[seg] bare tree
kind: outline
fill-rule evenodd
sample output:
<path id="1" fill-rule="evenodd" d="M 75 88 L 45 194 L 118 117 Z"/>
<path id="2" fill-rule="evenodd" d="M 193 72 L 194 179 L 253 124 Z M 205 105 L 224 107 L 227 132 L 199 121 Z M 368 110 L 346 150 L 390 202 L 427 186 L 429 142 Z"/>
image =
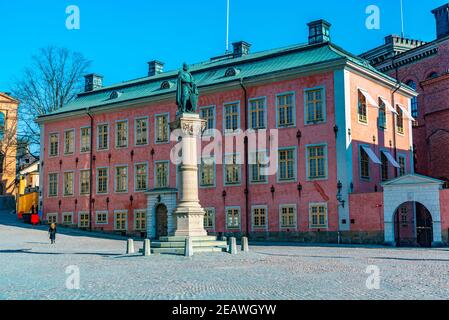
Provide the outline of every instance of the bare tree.
<path id="1" fill-rule="evenodd" d="M 19 107 L 19 136 L 26 136 L 31 144 L 38 145 L 40 139 L 39 126 L 33 121 L 39 116 L 51 113 L 61 108 L 73 99 L 82 89 L 82 80 L 90 65 L 90 61 L 86 60 L 82 54 L 76 52 L 72 52 L 65 48 L 51 46 L 39 50 L 38 54 L 33 56 L 31 66 L 25 69 L 22 78 L 17 80 L 13 89 L 13 95 L 19 99 L 21 103 Z"/>

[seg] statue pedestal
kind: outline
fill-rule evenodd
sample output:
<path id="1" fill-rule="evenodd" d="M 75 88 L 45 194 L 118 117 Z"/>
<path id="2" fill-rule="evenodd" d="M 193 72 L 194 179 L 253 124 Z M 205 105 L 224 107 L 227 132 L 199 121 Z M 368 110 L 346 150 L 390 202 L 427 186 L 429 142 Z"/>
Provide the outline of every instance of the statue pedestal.
<path id="1" fill-rule="evenodd" d="M 198 114 L 193 114 L 185 113 L 177 115 L 176 121 L 171 124 L 171 130 L 181 130 L 182 134 L 182 138 L 181 142 L 182 148 L 182 162 L 179 167 L 180 173 L 180 184 L 179 188 L 180 196 L 180 200 L 174 212 L 175 224 L 175 231 L 174 236 L 179 237 L 200 237 L 208 235 L 204 228 L 204 219 L 205 211 L 201 206 L 199 202 L 198 191 L 198 167 L 197 142 L 206 125 L 206 121 L 201 119 Z"/>

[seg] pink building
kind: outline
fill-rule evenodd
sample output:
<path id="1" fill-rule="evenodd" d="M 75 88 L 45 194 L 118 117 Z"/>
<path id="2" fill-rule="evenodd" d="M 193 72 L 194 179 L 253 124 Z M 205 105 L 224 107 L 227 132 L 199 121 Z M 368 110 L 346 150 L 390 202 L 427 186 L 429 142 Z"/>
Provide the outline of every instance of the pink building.
<path id="1" fill-rule="evenodd" d="M 256 165 L 234 163 L 235 159 L 263 158 L 267 150 L 252 151 L 246 143 L 243 154 L 216 154 L 225 164 L 215 164 L 205 160 L 200 167 L 200 202 L 207 211 L 204 223 L 210 234 L 248 234 L 254 239 L 294 240 L 308 242 L 350 242 L 383 243 L 386 225 L 379 211 L 383 204 L 381 183 L 413 172 L 411 104 L 415 91 L 378 71 L 363 60 L 347 52 L 330 42 L 330 23 L 320 20 L 309 24 L 310 34 L 308 43 L 251 54 L 248 42 L 235 43 L 233 52 L 190 67 L 200 87 L 200 115 L 207 120 L 209 129 L 217 129 L 225 135 L 233 135 L 235 130 L 279 130 L 278 169 L 276 175 L 264 176 Z M 153 238 L 171 233 L 173 226 L 172 214 L 178 197 L 176 165 L 170 162 L 170 151 L 176 143 L 169 141 L 169 124 L 176 116 L 175 94 L 177 71 L 163 73 L 163 63 L 153 60 L 147 77 L 108 87 L 102 87 L 102 77 L 94 74 L 86 76 L 86 89 L 71 103 L 54 113 L 38 118 L 41 129 L 42 182 L 41 203 L 46 220 L 88 229 L 146 236 Z M 368 209 L 366 217 L 355 199 L 367 195 L 367 204 L 378 209 Z"/>

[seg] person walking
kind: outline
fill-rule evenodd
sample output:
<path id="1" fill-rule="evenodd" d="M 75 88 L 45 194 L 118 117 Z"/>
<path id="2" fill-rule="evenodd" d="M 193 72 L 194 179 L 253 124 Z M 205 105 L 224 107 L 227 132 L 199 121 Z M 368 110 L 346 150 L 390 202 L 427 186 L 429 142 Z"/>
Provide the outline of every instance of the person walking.
<path id="1" fill-rule="evenodd" d="M 49 235 L 51 242 L 51 244 L 55 244 L 56 234 L 57 230 L 56 228 L 56 224 L 54 223 L 53 222 L 50 226 L 49 231 Z"/>

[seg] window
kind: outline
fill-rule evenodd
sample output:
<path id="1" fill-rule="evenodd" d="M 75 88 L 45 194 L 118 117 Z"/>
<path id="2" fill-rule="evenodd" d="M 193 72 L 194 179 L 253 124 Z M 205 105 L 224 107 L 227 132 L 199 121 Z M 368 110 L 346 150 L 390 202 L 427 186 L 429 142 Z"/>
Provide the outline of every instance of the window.
<path id="1" fill-rule="evenodd" d="M 385 154 L 382 151 L 381 156 L 381 175 L 382 181 L 387 181 L 389 178 L 389 167 L 388 160 Z"/>
<path id="2" fill-rule="evenodd" d="M 204 107 L 200 108 L 200 115 L 201 119 L 206 120 L 206 130 L 210 130 L 215 129 L 215 107 L 213 106 L 209 106 L 211 107 Z"/>
<path id="3" fill-rule="evenodd" d="M 79 228 L 88 228 L 90 225 L 89 213 L 85 212 L 81 212 L 79 213 L 79 217 L 78 224 Z"/>
<path id="4" fill-rule="evenodd" d="M 266 99 L 265 98 L 261 98 L 259 99 L 255 99 L 250 101 L 249 118 L 250 124 L 249 122 L 249 127 L 252 129 L 262 129 L 266 128 L 265 119 L 265 103 Z"/>
<path id="5" fill-rule="evenodd" d="M 81 195 L 85 195 L 90 193 L 90 170 L 83 170 L 81 171 L 80 172 L 80 193 Z"/>
<path id="6" fill-rule="evenodd" d="M 364 94 L 359 90 L 358 93 L 358 118 L 359 122 L 367 124 L 367 100 Z"/>
<path id="7" fill-rule="evenodd" d="M 400 212 L 401 218 L 401 222 L 403 225 L 407 225 L 408 223 L 408 212 L 407 207 L 401 207 Z"/>
<path id="8" fill-rule="evenodd" d="M 156 116 L 155 120 L 156 122 L 156 143 L 165 143 L 169 142 L 169 132 L 168 115 L 166 114 L 164 115 L 160 115 Z"/>
<path id="9" fill-rule="evenodd" d="M 106 211 L 97 211 L 96 214 L 96 224 L 99 225 L 103 225 L 108 224 L 108 212 Z"/>
<path id="10" fill-rule="evenodd" d="M 116 211 L 115 213 L 114 230 L 119 231 L 126 231 L 127 229 L 127 211 Z"/>
<path id="11" fill-rule="evenodd" d="M 228 185 L 235 185 L 240 183 L 241 176 L 240 171 L 241 167 L 238 155 L 234 154 L 233 155 L 229 155 L 225 156 L 225 184 Z"/>
<path id="12" fill-rule="evenodd" d="M 327 228 L 327 205 L 325 204 L 314 204 L 310 205 L 310 228 Z"/>
<path id="13" fill-rule="evenodd" d="M 148 172 L 148 167 L 146 163 L 142 163 L 144 164 L 136 164 L 135 167 L 135 191 L 137 192 L 141 191 L 145 191 L 147 190 Z"/>
<path id="14" fill-rule="evenodd" d="M 138 231 L 146 231 L 146 210 L 144 209 L 142 210 L 135 210 L 135 230 Z"/>
<path id="15" fill-rule="evenodd" d="M 228 104 L 224 106 L 225 120 L 224 118 L 225 123 L 224 128 L 225 126 L 225 133 L 231 133 L 239 129 L 239 103 L 231 103 L 233 104 Z"/>
<path id="16" fill-rule="evenodd" d="M 296 226 L 296 206 L 294 205 L 285 205 L 280 207 L 281 224 L 281 228 L 295 228 Z"/>
<path id="17" fill-rule="evenodd" d="M 308 169 L 309 179 L 321 179 L 326 178 L 327 174 L 327 168 L 326 151 L 325 146 L 311 146 L 307 148 L 308 150 L 307 155 L 308 153 Z"/>
<path id="18" fill-rule="evenodd" d="M 3 140 L 5 131 L 5 116 L 3 112 L 0 112 L 0 141 Z"/>
<path id="19" fill-rule="evenodd" d="M 126 166 L 118 166 L 115 173 L 116 179 L 116 192 L 127 192 L 128 190 L 128 167 Z"/>
<path id="20" fill-rule="evenodd" d="M 378 121 L 378 125 L 380 129 L 386 129 L 387 125 L 386 118 L 386 106 L 383 100 L 379 98 L 379 112 Z"/>
<path id="21" fill-rule="evenodd" d="M 403 111 L 398 105 L 397 108 L 397 118 L 396 116 L 397 122 L 397 129 L 398 133 L 403 134 L 404 134 L 404 122 Z"/>
<path id="22" fill-rule="evenodd" d="M 65 196 L 73 196 L 74 194 L 74 173 L 72 172 L 65 172 L 63 177 L 64 195 Z"/>
<path id="23" fill-rule="evenodd" d="M 205 211 L 206 212 L 204 218 L 204 228 L 206 229 L 213 230 L 215 227 L 215 209 L 213 208 L 206 208 Z"/>
<path id="24" fill-rule="evenodd" d="M 51 134 L 49 138 L 50 142 L 49 156 L 52 157 L 58 156 L 59 152 L 59 134 L 55 133 L 56 134 Z"/>
<path id="25" fill-rule="evenodd" d="M 416 119 L 418 116 L 418 99 L 417 97 L 413 97 L 411 101 L 411 107 L 412 117 Z M 416 84 L 412 79 L 405 83 L 410 87 L 415 90 L 417 89 L 417 85 Z"/>
<path id="26" fill-rule="evenodd" d="M 147 145 L 148 143 L 148 119 L 146 118 L 135 119 L 135 144 L 136 146 L 140 146 Z"/>
<path id="27" fill-rule="evenodd" d="M 100 194 L 104 194 L 108 193 L 108 168 L 98 168 L 97 171 L 97 193 Z"/>
<path id="28" fill-rule="evenodd" d="M 128 145 L 128 122 L 126 121 L 120 121 L 116 123 L 116 147 L 119 148 L 126 148 Z"/>
<path id="29" fill-rule="evenodd" d="M 163 162 L 157 162 L 155 168 L 156 172 L 155 187 L 158 188 L 165 188 L 169 186 L 169 179 L 168 181 L 169 173 L 169 162 L 165 161 Z"/>
<path id="30" fill-rule="evenodd" d="M 81 138 L 80 146 L 80 150 L 82 153 L 89 152 L 90 152 L 91 136 L 91 128 L 85 127 L 87 128 L 81 128 L 80 132 Z"/>
<path id="31" fill-rule="evenodd" d="M 51 197 L 57 197 L 58 193 L 58 174 L 56 173 L 50 173 L 49 176 L 48 180 L 49 186 L 48 196 Z"/>
<path id="32" fill-rule="evenodd" d="M 47 214 L 47 222 L 48 224 L 57 223 L 58 221 L 57 216 L 58 218 L 58 214 L 56 213 L 49 213 L 51 214 Z"/>
<path id="33" fill-rule="evenodd" d="M 253 217 L 253 227 L 256 228 L 266 228 L 267 226 L 267 208 L 265 207 L 253 207 L 252 211 Z"/>
<path id="34" fill-rule="evenodd" d="M 98 150 L 107 150 L 109 147 L 109 141 L 108 136 L 109 132 L 109 128 L 108 124 L 101 124 L 103 125 L 98 125 L 98 129 L 97 127 L 98 133 Z"/>
<path id="35" fill-rule="evenodd" d="M 295 156 L 296 154 L 295 149 L 286 149 L 284 150 L 280 150 L 278 154 L 279 159 L 278 160 L 278 164 L 279 168 L 278 173 L 278 180 L 282 182 L 285 181 L 292 181 L 296 179 L 295 174 Z"/>
<path id="36" fill-rule="evenodd" d="M 64 154 L 66 155 L 73 154 L 75 150 L 75 130 L 69 130 L 64 132 Z"/>
<path id="37" fill-rule="evenodd" d="M 406 173 L 406 157 L 402 155 L 399 155 L 398 158 L 398 163 L 400 167 L 399 169 L 398 167 L 398 172 L 399 176 L 404 176 Z"/>
<path id="38" fill-rule="evenodd" d="M 295 125 L 294 121 L 294 94 L 283 94 L 278 96 L 277 95 L 278 115 L 278 127 L 288 127 L 293 126 Z"/>
<path id="39" fill-rule="evenodd" d="M 369 157 L 367 153 L 363 148 L 364 147 L 360 146 L 360 162 L 361 178 L 364 179 L 370 179 L 370 174 Z"/>
<path id="40" fill-rule="evenodd" d="M 204 187 L 213 186 L 215 185 L 215 159 L 211 157 L 209 158 L 203 158 L 201 163 L 200 170 L 200 185 Z"/>
<path id="41" fill-rule="evenodd" d="M 61 222 L 65 225 L 72 225 L 73 223 L 73 213 L 63 213 L 62 218 L 63 221 Z"/>
<path id="42" fill-rule="evenodd" d="M 250 163 L 251 169 L 251 182 L 256 183 L 262 183 L 267 182 L 267 164 L 268 164 L 267 160 L 266 152 L 253 152 L 251 155 Z"/>
<path id="43" fill-rule="evenodd" d="M 315 89 L 311 90 L 306 90 L 305 93 L 306 120 L 307 124 L 312 124 L 321 122 L 325 121 L 325 118 L 323 105 L 324 93 L 323 95 L 324 89 Z"/>
<path id="44" fill-rule="evenodd" d="M 228 208 L 226 209 L 227 227 L 229 229 L 239 229 L 240 227 L 240 208 Z"/>

